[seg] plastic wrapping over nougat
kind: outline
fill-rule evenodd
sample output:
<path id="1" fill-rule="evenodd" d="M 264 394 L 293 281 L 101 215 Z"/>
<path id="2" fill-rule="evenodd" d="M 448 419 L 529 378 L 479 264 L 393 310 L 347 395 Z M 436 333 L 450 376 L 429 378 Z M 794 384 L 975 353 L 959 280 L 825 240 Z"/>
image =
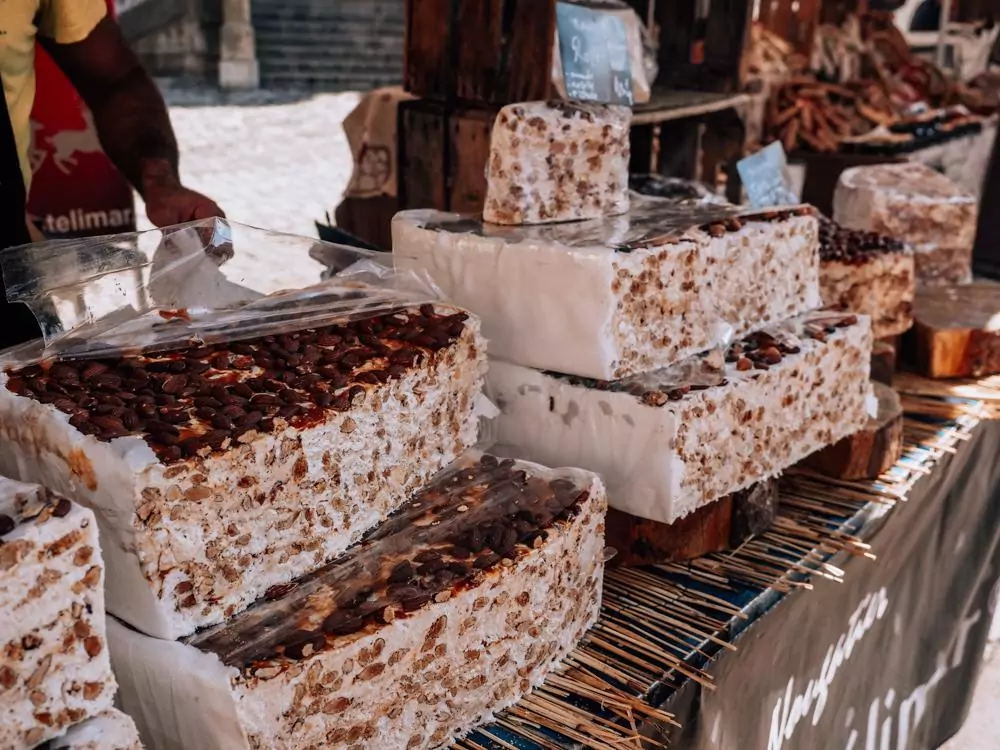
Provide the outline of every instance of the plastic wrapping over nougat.
<path id="1" fill-rule="evenodd" d="M 0 468 L 57 489 L 96 510 L 109 563 L 108 610 L 151 636 L 175 638 L 232 616 L 276 584 L 286 583 L 345 551 L 476 440 L 485 354 L 476 319 L 452 307 L 425 305 L 287 334 L 163 353 L 40 365 L 0 375 Z"/>
<path id="2" fill-rule="evenodd" d="M 759 326 L 775 324 L 820 306 L 817 220 L 809 207 L 767 211 L 743 211 L 731 206 L 691 206 L 667 200 L 638 197 L 625 216 L 544 227 L 492 227 L 476 219 L 432 211 L 409 211 L 398 214 L 393 221 L 394 261 L 398 268 L 426 270 L 448 300 L 469 308 L 481 318 L 492 357 L 530 367 L 603 379 L 615 379 L 662 367 L 724 343 Z"/>
<path id="3" fill-rule="evenodd" d="M 856 167 L 843 171 L 834 196 L 834 220 L 845 227 L 875 232 L 902 240 L 914 249 L 918 283 L 926 285 L 971 282 L 971 254 L 977 227 L 977 200 L 941 174 L 926 166 L 914 163 L 902 163 Z"/>
<path id="4" fill-rule="evenodd" d="M 913 252 L 897 239 L 862 231 L 843 228 L 828 220 L 822 219 L 820 225 L 821 292 L 824 305 L 866 315 L 871 318 L 874 339 L 880 339 L 900 335 L 912 326 L 912 307 L 916 284 Z"/>
<path id="5" fill-rule="evenodd" d="M 487 167 L 487 189 L 483 217 L 486 222 L 505 225 L 534 224 L 577 220 L 624 214 L 629 208 L 628 173 L 630 154 L 630 108 L 619 106 L 556 102 L 531 102 L 505 106 L 499 113 L 492 131 L 490 155 Z"/>
<path id="6" fill-rule="evenodd" d="M 44 750 L 142 750 L 137 729 L 131 718 L 117 710 L 111 709 L 70 729 L 66 734 L 50 743 Z"/>
<path id="7" fill-rule="evenodd" d="M 872 410 L 869 363 L 873 341 L 867 317 L 817 311 L 734 342 L 723 357 L 721 350 L 690 359 L 669 368 L 618 381 L 598 381 L 548 373 L 495 361 L 487 379 L 501 414 L 498 420 L 499 441 L 516 447 L 520 455 L 543 462 L 579 466 L 599 473 L 607 482 L 610 506 L 639 517 L 668 524 L 719 498 L 781 473 L 808 455 L 864 427 Z"/>
<path id="8" fill-rule="evenodd" d="M 605 494 L 597 476 L 577 470 L 548 470 L 538 465 L 486 456 L 465 456 L 366 540 L 340 559 L 291 586 L 276 589 L 263 601 L 225 624 L 182 642 L 155 641 L 117 624 L 111 624 L 112 659 L 121 681 L 123 705 L 135 718 L 149 748 L 192 747 L 208 750 L 371 747 L 383 750 L 416 750 L 441 746 L 508 707 L 539 683 L 597 619 L 603 571 Z"/>
<path id="9" fill-rule="evenodd" d="M 116 689 L 106 646 L 103 584 L 104 572 L 93 513 L 40 487 L 0 478 L 0 747 L 14 749 L 31 748 L 64 732 L 68 727 L 110 708 Z"/>

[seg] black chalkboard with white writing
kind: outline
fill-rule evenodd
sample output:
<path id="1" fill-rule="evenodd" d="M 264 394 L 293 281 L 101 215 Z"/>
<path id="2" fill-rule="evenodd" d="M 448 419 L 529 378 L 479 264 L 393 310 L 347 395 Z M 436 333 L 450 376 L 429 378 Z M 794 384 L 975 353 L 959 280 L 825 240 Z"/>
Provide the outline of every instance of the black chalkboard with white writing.
<path id="1" fill-rule="evenodd" d="M 631 74 L 626 29 L 620 18 L 594 9 L 565 2 L 558 2 L 556 10 L 560 56 L 567 95 L 570 100 L 618 104 L 631 106 L 633 102 Z"/>

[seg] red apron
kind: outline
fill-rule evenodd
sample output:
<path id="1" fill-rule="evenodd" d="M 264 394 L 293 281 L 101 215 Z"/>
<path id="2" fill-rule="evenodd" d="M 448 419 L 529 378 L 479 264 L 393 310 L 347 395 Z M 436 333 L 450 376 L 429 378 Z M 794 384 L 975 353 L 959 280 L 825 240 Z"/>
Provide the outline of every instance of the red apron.
<path id="1" fill-rule="evenodd" d="M 33 177 L 28 202 L 28 214 L 47 237 L 54 238 L 94 236 L 136 231 L 132 188 L 101 149 L 91 114 L 73 86 L 40 45 L 36 45 L 36 62 L 37 92 L 32 112 L 33 145 L 31 158 Z M 109 14 L 114 15 L 114 0 L 106 0 Z"/>

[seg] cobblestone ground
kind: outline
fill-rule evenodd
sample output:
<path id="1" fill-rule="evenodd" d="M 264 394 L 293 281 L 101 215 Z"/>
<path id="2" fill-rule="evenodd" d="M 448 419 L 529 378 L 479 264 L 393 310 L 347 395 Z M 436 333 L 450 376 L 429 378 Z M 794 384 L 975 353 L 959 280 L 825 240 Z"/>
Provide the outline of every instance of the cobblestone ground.
<path id="1" fill-rule="evenodd" d="M 304 95 L 263 91 L 226 95 L 217 91 L 163 86 L 180 147 L 182 177 L 186 185 L 214 198 L 232 220 L 253 226 L 312 237 L 316 236 L 314 220 L 324 221 L 326 212 L 332 214 L 350 177 L 353 159 L 340 123 L 360 99 L 355 93 Z M 255 266 L 263 274 L 278 273 L 287 285 L 306 285 L 318 281 L 313 265 L 255 256 Z M 140 221 L 145 222 L 145 213 L 139 208 Z M 253 256 L 253 247 L 244 250 Z"/>

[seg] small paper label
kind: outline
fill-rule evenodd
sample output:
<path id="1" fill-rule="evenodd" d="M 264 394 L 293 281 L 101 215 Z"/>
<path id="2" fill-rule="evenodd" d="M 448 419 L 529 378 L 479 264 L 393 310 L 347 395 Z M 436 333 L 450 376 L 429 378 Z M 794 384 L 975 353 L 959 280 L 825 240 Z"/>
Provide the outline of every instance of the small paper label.
<path id="1" fill-rule="evenodd" d="M 743 183 L 752 207 L 757 208 L 785 205 L 794 205 L 800 202 L 792 186 L 792 181 L 784 148 L 780 142 L 775 142 L 756 153 L 741 160 L 737 165 L 738 172 Z"/>
<path id="2" fill-rule="evenodd" d="M 617 16 L 589 8 L 560 1 L 557 5 L 557 20 L 560 54 L 567 95 L 570 100 L 616 104 L 631 106 L 633 102 L 631 71 L 625 24 Z"/>

